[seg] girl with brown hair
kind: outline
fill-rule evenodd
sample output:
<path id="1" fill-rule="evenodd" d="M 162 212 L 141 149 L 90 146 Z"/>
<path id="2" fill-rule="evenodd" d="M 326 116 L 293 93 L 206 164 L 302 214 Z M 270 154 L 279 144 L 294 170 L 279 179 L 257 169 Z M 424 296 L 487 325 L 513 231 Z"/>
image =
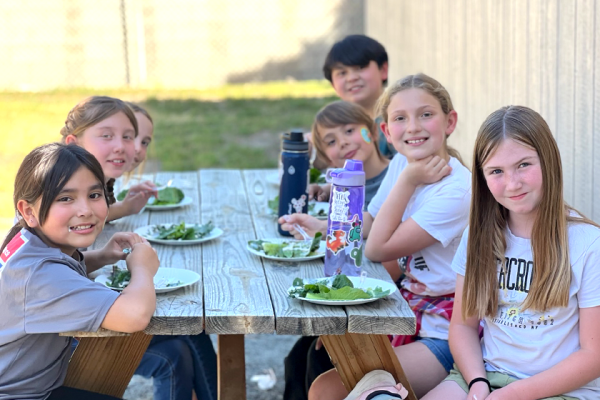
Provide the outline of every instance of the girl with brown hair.
<path id="1" fill-rule="evenodd" d="M 493 112 L 481 126 L 475 142 L 472 182 L 472 202 L 469 227 L 464 234 L 452 266 L 457 275 L 456 292 L 456 311 L 452 316 L 449 342 L 456 364 L 449 377 L 423 399 L 525 400 L 530 399 L 600 399 L 600 343 L 597 339 L 600 325 L 600 230 L 594 223 L 566 204 L 563 198 L 563 176 L 559 150 L 547 124 L 539 114 L 527 107 L 509 106 Z M 480 342 L 478 334 L 481 319 L 483 323 L 483 337 Z"/>

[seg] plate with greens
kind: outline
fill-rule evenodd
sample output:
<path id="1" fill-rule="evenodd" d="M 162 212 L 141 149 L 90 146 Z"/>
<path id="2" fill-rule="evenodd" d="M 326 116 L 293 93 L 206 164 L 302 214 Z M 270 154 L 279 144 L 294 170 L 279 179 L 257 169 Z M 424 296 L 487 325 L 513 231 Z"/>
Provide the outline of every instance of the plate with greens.
<path id="1" fill-rule="evenodd" d="M 316 218 L 325 220 L 328 218 L 329 204 L 328 202 L 323 202 L 309 201 L 308 206 L 308 214 Z M 278 216 L 279 200 L 279 196 L 275 196 L 274 198 L 268 201 L 268 213 L 273 216 Z"/>
<path id="2" fill-rule="evenodd" d="M 181 245 L 196 244 L 217 238 L 223 234 L 222 230 L 216 227 L 210 221 L 206 224 L 191 224 L 183 222 L 176 224 L 161 224 L 145 226 L 137 229 L 134 232 L 152 242 L 161 244 L 174 245 Z"/>
<path id="3" fill-rule="evenodd" d="M 167 187 L 157 192 L 158 197 L 151 197 L 145 207 L 147 210 L 168 210 L 188 205 L 193 202 L 192 198 L 185 195 L 181 189 L 174 187 Z M 116 198 L 118 201 L 122 201 L 128 193 L 127 189 L 120 191 Z"/>
<path id="4" fill-rule="evenodd" d="M 156 293 L 163 293 L 173 291 L 193 284 L 200 280 L 200 275 L 193 271 L 185 269 L 173 268 L 159 268 L 154 278 L 154 284 Z M 121 291 L 126 288 L 130 281 L 131 275 L 128 270 L 118 268 L 115 264 L 112 271 L 109 275 L 103 274 L 95 278 L 95 281 L 100 283 L 114 290 Z"/>
<path id="5" fill-rule="evenodd" d="M 247 248 L 251 253 L 264 258 L 281 261 L 290 261 L 294 262 L 301 261 L 306 261 L 321 258 L 325 256 L 326 245 L 325 241 L 321 241 L 321 234 L 319 231 L 312 241 L 276 238 L 268 239 L 263 239 L 248 241 Z"/>
<path id="6" fill-rule="evenodd" d="M 367 277 L 361 282 L 361 277 L 350 277 L 343 274 L 340 274 L 333 277 L 328 277 L 306 280 L 299 278 L 294 279 L 292 286 L 288 290 L 289 297 L 317 304 L 330 305 L 357 305 L 372 302 L 394 293 L 397 289 L 395 284 L 381 280 Z"/>

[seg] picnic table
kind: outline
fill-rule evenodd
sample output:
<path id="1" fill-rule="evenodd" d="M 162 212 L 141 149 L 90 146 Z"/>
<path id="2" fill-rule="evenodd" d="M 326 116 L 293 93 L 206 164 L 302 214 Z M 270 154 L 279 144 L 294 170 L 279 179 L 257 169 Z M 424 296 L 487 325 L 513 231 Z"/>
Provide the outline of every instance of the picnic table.
<path id="1" fill-rule="evenodd" d="M 162 267 L 186 268 L 197 272 L 202 277 L 199 283 L 171 292 L 157 295 L 157 307 L 151 322 L 144 331 L 130 335 L 103 330 L 96 332 L 67 332 L 63 334 L 80 337 L 80 343 L 70 362 L 65 385 L 121 397 L 153 335 L 191 335 L 203 332 L 218 335 L 218 395 L 220 400 L 245 399 L 244 334 L 321 335 L 324 344 L 346 387 L 351 390 L 367 371 L 384 369 L 392 373 L 398 381 L 410 388 L 388 339 L 389 334 L 414 334 L 416 318 L 399 292 L 369 304 L 342 307 L 319 305 L 288 298 L 287 291 L 295 277 L 312 278 L 323 276 L 323 259 L 289 263 L 264 259 L 247 252 L 247 240 L 278 237 L 276 219 L 268 213 L 267 202 L 278 194 L 278 188 L 267 179 L 275 170 L 201 170 L 196 172 L 160 172 L 150 178 L 157 182 L 172 180 L 172 186 L 182 189 L 194 201 L 189 206 L 167 211 L 145 211 L 108 224 L 93 246 L 99 249 L 117 231 L 130 231 L 150 224 L 167 223 L 206 223 L 210 220 L 225 233 L 217 239 L 196 245 L 180 246 L 155 245 Z M 392 282 L 383 266 L 365 260 L 363 268 L 370 276 Z M 411 390 L 409 399 L 416 400 Z"/>

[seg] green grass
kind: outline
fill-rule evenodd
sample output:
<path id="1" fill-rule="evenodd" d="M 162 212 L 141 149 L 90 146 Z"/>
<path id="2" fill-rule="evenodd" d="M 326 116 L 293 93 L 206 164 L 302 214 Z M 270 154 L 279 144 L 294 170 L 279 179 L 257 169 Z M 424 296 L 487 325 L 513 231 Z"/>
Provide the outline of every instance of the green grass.
<path id="1" fill-rule="evenodd" d="M 324 105 L 336 99 L 335 94 L 327 81 L 304 81 L 300 82 L 274 82 L 259 84 L 229 85 L 208 90 L 170 90 L 150 89 L 146 90 L 114 89 L 101 91 L 81 89 L 34 93 L 14 93 L 0 92 L 0 188 L 0 232 L 4 231 L 11 225 L 14 216 L 12 198 L 14 177 L 23 158 L 30 150 L 39 145 L 61 139 L 59 133 L 68 112 L 79 100 L 91 95 L 103 94 L 141 103 L 149 110 L 155 122 L 155 138 L 149 154 L 150 159 L 159 162 L 161 170 L 194 170 L 202 168 L 260 168 L 276 166 L 280 143 L 280 134 L 293 128 L 309 129 L 315 113 Z"/>

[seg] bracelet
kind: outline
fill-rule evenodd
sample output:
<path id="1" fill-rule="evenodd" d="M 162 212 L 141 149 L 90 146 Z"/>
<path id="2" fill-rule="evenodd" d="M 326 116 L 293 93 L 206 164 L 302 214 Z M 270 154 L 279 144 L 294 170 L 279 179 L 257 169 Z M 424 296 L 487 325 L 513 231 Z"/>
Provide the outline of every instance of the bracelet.
<path id="1" fill-rule="evenodd" d="M 471 389 L 472 385 L 476 383 L 477 382 L 485 382 L 487 385 L 491 394 L 492 390 L 492 388 L 490 383 L 489 380 L 483 377 L 478 377 L 471 380 L 471 381 L 468 385 L 469 390 Z"/>

